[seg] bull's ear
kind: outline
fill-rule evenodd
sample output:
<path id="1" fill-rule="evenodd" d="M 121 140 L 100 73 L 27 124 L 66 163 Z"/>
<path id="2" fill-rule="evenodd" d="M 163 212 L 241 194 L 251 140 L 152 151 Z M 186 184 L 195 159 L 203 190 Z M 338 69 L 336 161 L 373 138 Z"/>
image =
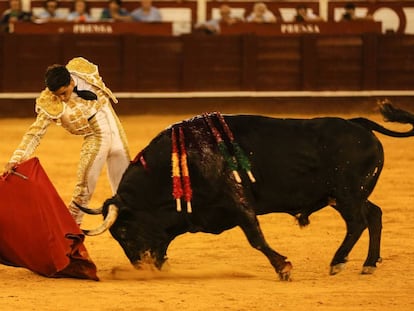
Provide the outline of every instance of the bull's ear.
<path id="1" fill-rule="evenodd" d="M 100 235 L 106 231 L 113 225 L 117 218 L 118 214 L 118 209 L 115 205 L 111 204 L 108 209 L 108 213 L 103 222 L 100 226 L 94 229 L 90 230 L 82 229 L 82 230 L 85 235 L 92 236 Z"/>

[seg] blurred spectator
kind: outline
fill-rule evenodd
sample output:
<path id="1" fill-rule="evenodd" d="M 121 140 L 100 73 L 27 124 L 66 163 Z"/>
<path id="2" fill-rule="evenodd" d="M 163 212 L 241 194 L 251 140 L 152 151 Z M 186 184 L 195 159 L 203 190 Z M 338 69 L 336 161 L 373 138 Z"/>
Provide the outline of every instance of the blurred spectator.
<path id="1" fill-rule="evenodd" d="M 372 15 L 367 15 L 357 14 L 356 9 L 356 7 L 354 3 L 346 3 L 344 7 L 345 12 L 344 13 L 342 16 L 341 22 L 342 21 L 362 20 L 373 20 L 373 19 Z"/>
<path id="2" fill-rule="evenodd" d="M 231 8 L 230 6 L 226 4 L 222 4 L 220 7 L 220 17 L 215 19 L 214 18 L 203 23 L 196 25 L 195 28 L 196 30 L 200 30 L 206 33 L 211 34 L 216 34 L 220 33 L 220 24 L 225 24 L 230 25 L 243 21 L 242 19 L 238 17 L 232 16 L 231 12 Z"/>
<path id="3" fill-rule="evenodd" d="M 268 9 L 266 4 L 262 2 L 257 2 L 259 3 L 255 3 L 253 7 L 253 11 L 251 13 L 247 18 L 247 22 L 264 23 L 273 23 L 277 21 L 277 19 L 275 15 Z"/>
<path id="4" fill-rule="evenodd" d="M 68 14 L 67 19 L 67 21 L 80 22 L 88 22 L 93 20 L 90 16 L 88 3 L 84 0 L 74 0 L 72 11 Z"/>
<path id="5" fill-rule="evenodd" d="M 122 7 L 122 0 L 109 0 L 108 3 L 108 7 L 104 9 L 103 10 L 101 15 L 100 20 L 121 21 L 132 21 L 132 18 L 130 14 L 126 9 Z"/>
<path id="6" fill-rule="evenodd" d="M 32 20 L 32 16 L 30 12 L 26 12 L 22 10 L 21 1 L 22 0 L 9 0 L 9 8 L 3 12 L 1 17 L 0 24 L 1 30 L 4 31 L 8 32 L 9 30 L 9 23 L 11 23 L 19 21 L 30 21 Z"/>
<path id="7" fill-rule="evenodd" d="M 132 11 L 131 16 L 133 20 L 141 22 L 160 22 L 162 21 L 162 17 L 160 12 L 158 8 L 154 7 L 152 4 L 152 0 L 141 0 L 141 6 L 138 8 Z"/>
<path id="8" fill-rule="evenodd" d="M 319 22 L 324 20 L 320 17 L 316 15 L 306 7 L 307 6 L 303 4 L 299 4 L 296 8 L 296 14 L 294 18 L 294 21 L 297 22 Z"/>
<path id="9" fill-rule="evenodd" d="M 34 18 L 38 21 L 50 22 L 55 21 L 62 21 L 66 19 L 66 18 L 65 14 L 60 13 L 58 9 L 59 4 L 57 0 L 46 0 L 44 4 L 44 7 L 42 11 L 34 16 Z"/>

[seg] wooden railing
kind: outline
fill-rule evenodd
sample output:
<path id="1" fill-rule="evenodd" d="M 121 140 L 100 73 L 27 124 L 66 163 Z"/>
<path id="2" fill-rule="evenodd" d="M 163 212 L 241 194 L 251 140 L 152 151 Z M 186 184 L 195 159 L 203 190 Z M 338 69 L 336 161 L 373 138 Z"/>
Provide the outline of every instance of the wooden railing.
<path id="1" fill-rule="evenodd" d="M 10 33 L 23 34 L 80 34 L 78 35 L 87 34 L 105 34 L 109 35 L 114 34 L 125 34 L 148 35 L 162 35 L 169 36 L 173 34 L 172 29 L 172 22 L 143 23 L 125 22 L 116 23 L 110 22 L 84 23 L 63 22 L 43 23 L 39 24 L 23 22 L 19 22 L 15 23 L 12 23 L 10 27 Z"/>
<path id="2" fill-rule="evenodd" d="M 281 35 L 292 35 L 315 34 L 334 34 L 343 35 L 348 34 L 381 33 L 381 22 L 363 21 L 357 21 L 355 22 L 347 22 L 329 23 L 325 22 L 303 23 L 294 23 L 290 22 L 276 23 L 238 23 L 230 25 L 224 24 L 220 26 L 222 35 L 229 34 L 246 34 L 250 33 L 262 36 Z"/>
<path id="3" fill-rule="evenodd" d="M 78 34 L 69 32 L 61 34 L 0 34 L 0 92 L 37 92 L 44 87 L 43 80 L 44 71 L 47 66 L 54 63 L 64 64 L 73 57 L 81 55 L 99 65 L 100 71 L 108 86 L 116 92 L 213 91 L 293 91 L 316 90 L 414 90 L 414 36 L 395 34 L 391 35 L 359 33 L 342 35 L 332 34 L 283 34 L 262 36 L 249 33 L 216 36 L 202 35 L 186 35 L 180 36 L 121 34 Z"/>

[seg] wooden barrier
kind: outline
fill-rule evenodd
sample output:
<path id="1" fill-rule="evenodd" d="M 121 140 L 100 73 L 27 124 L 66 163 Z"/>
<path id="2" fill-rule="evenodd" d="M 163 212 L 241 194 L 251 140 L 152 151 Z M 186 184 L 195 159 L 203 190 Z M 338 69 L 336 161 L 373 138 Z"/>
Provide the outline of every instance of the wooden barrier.
<path id="1" fill-rule="evenodd" d="M 98 64 L 103 77 L 109 87 L 118 92 L 170 92 L 193 91 L 301 91 L 324 90 L 414 90 L 414 60 L 412 51 L 414 50 L 414 36 L 406 35 L 358 34 L 341 35 L 327 34 L 315 34 L 259 36 L 252 34 L 212 36 L 206 35 L 162 36 L 145 36 L 130 34 L 81 34 L 67 33 L 50 35 L 40 34 L 14 34 L 0 34 L 0 92 L 36 92 L 44 88 L 43 79 L 44 71 L 47 66 L 54 63 L 64 64 L 73 57 L 81 55 Z"/>
<path id="2" fill-rule="evenodd" d="M 381 33 L 381 22 L 367 21 L 356 21 L 354 22 L 347 22 L 329 23 L 325 22 L 305 23 L 240 23 L 230 25 L 224 24 L 220 25 L 221 30 L 221 34 L 246 34 L 250 33 L 262 36 L 287 35 L 318 34 L 336 34 L 341 35 L 352 34 L 375 33 Z"/>
<path id="3" fill-rule="evenodd" d="M 34 23 L 21 22 L 18 22 L 10 24 L 10 33 L 23 34 L 101 34 L 105 34 L 109 35 L 114 34 L 125 34 L 148 35 L 163 35 L 167 36 L 172 35 L 172 23 L 168 22 L 147 23 L 131 22 L 116 22 L 82 23 L 64 22 L 42 23 L 38 24 Z"/>

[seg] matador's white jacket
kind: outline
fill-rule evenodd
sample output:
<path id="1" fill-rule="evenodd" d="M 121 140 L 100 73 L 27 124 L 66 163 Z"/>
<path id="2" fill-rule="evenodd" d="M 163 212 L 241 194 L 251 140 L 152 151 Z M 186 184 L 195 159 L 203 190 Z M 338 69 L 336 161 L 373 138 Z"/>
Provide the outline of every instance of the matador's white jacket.
<path id="1" fill-rule="evenodd" d="M 19 163 L 28 159 L 34 152 L 51 122 L 60 125 L 72 134 L 84 136 L 84 142 L 82 146 L 81 155 L 78 171 L 78 179 L 72 200 L 81 205 L 87 205 L 95 188 L 97 179 L 105 162 L 108 166 L 108 173 L 113 193 L 115 192 L 123 173 L 129 163 L 129 153 L 125 134 L 119 120 L 112 109 L 111 100 L 115 103 L 119 102 L 106 86 L 99 74 L 97 66 L 83 58 L 79 57 L 71 60 L 66 66 L 79 90 L 88 90 L 94 92 L 97 96 L 97 100 L 85 100 L 73 93 L 68 102 L 63 102 L 48 89 L 43 90 L 37 99 L 35 108 L 37 115 L 35 122 L 31 125 L 24 135 L 21 142 L 10 159 L 9 163 Z M 73 203 L 69 208 L 76 219 Z M 81 216 L 77 221 L 80 223 Z"/>
<path id="2" fill-rule="evenodd" d="M 92 86 L 92 90 L 97 96 L 99 100 L 85 100 L 79 97 L 72 98 L 66 103 L 62 101 L 48 89 L 43 90 L 40 95 L 36 100 L 35 110 L 37 114 L 36 120 L 29 128 L 25 134 L 20 144 L 13 154 L 9 162 L 14 163 L 19 163 L 26 160 L 33 154 L 41 139 L 44 135 L 49 125 L 53 122 L 63 127 L 69 132 L 76 135 L 87 135 L 92 134 L 92 130 L 87 120 L 105 105 L 110 105 L 109 98 L 116 104 L 118 101 L 111 91 L 106 87 L 99 74 L 97 66 L 80 57 L 71 60 L 66 66 L 74 80 L 78 82 L 84 80 Z"/>

